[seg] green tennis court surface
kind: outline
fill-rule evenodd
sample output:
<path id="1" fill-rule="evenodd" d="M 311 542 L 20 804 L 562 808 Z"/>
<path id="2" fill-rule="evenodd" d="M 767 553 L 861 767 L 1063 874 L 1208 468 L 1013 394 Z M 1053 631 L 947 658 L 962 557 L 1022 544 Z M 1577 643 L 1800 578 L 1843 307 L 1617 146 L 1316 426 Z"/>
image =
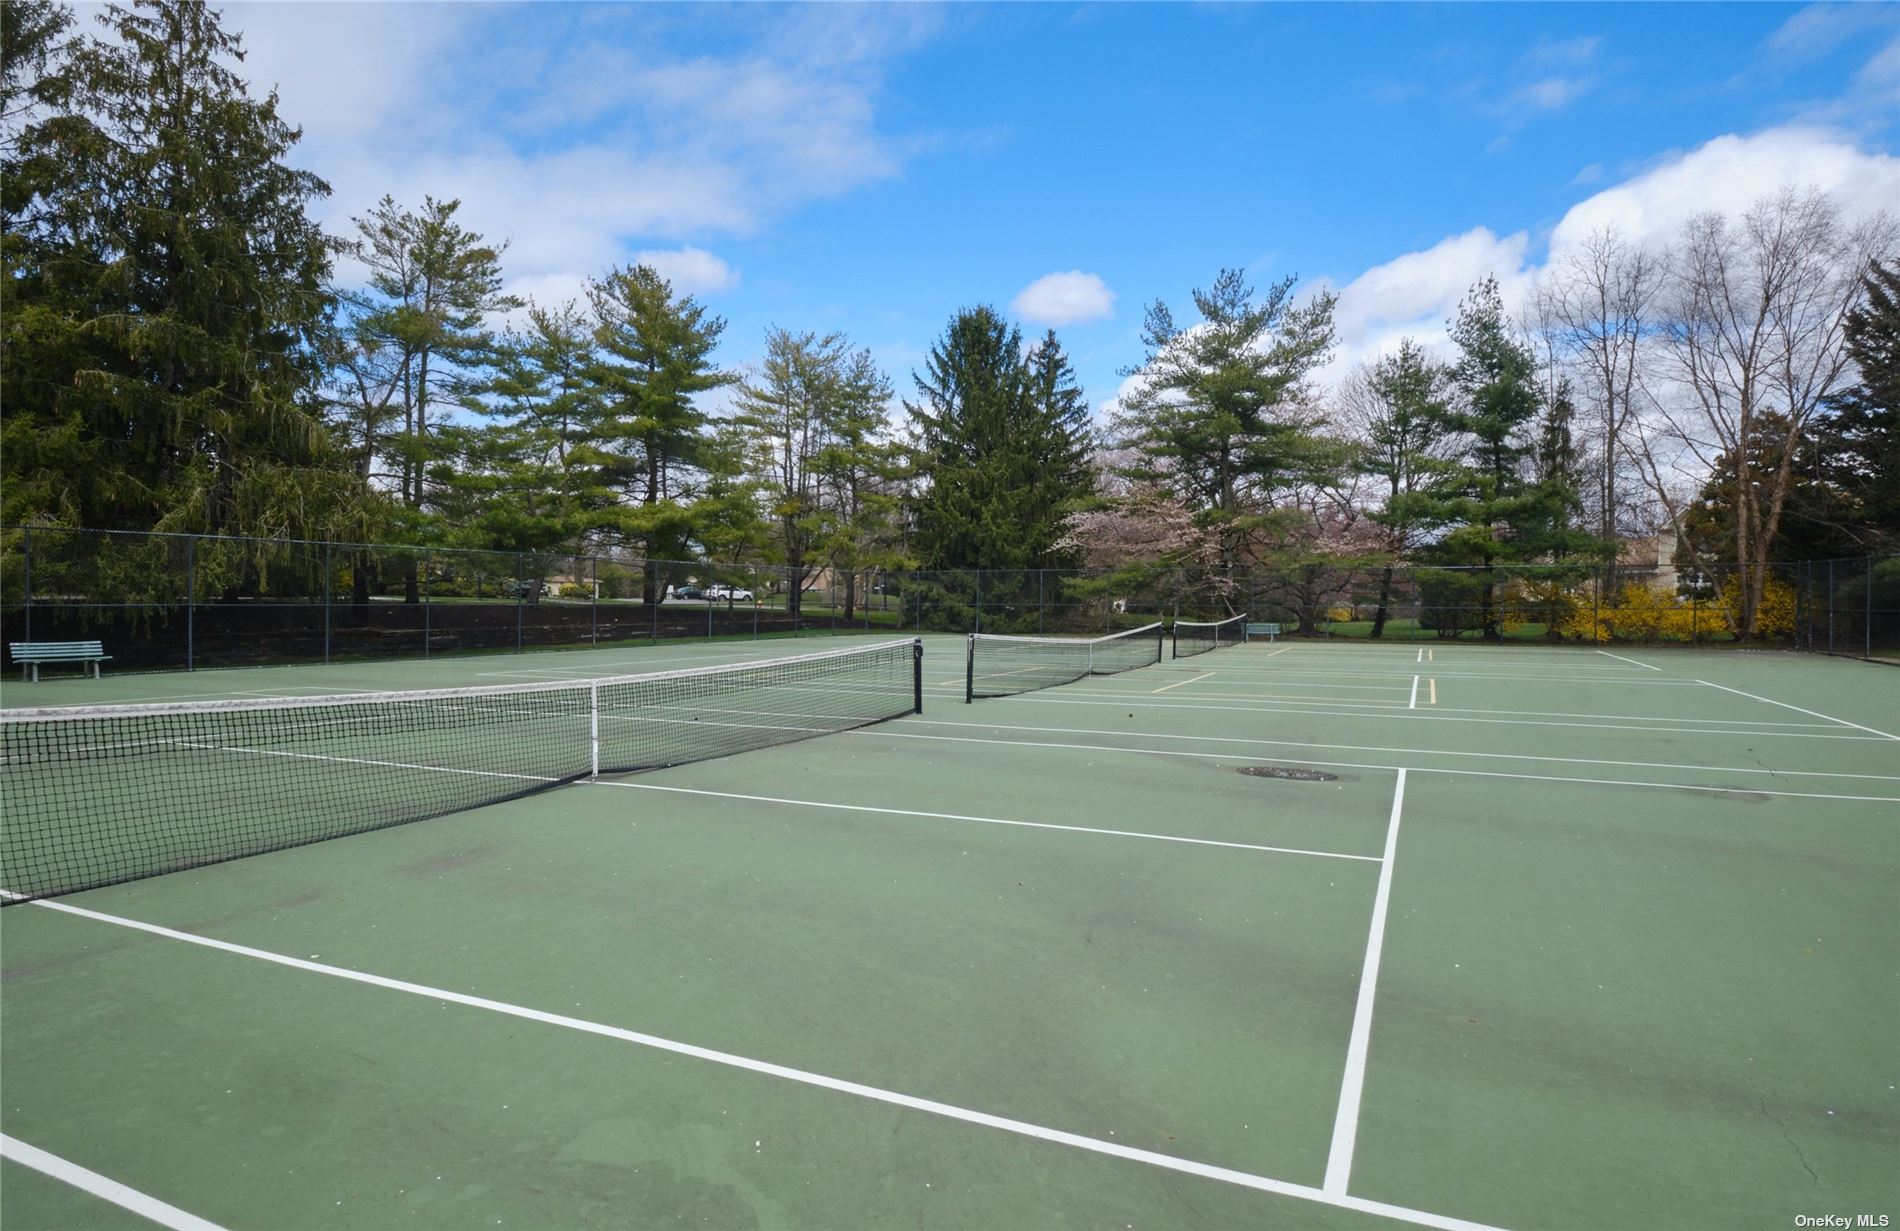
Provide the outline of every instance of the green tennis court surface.
<path id="1" fill-rule="evenodd" d="M 1602 653 L 1586 649 L 1252 644 L 968 706 L 963 638 L 925 638 L 924 714 L 697 764 L 558 787 L 522 800 L 18 906 L 0 912 L 0 1117 L 4 1226 L 346 1227 L 1792 1227 L 1798 1215 L 1900 1215 L 1900 922 L 1900 673 L 1865 664 L 1770 653 Z M 773 643 L 7 684 L 6 706 L 215 699 L 560 680 L 778 658 L 804 645 Z"/>

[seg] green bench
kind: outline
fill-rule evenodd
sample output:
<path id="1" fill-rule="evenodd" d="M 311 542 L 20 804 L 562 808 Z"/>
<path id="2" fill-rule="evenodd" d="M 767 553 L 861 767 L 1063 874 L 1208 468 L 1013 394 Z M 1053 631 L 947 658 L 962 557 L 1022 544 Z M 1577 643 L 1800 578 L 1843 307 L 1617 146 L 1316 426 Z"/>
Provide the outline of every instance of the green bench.
<path id="1" fill-rule="evenodd" d="M 1274 622 L 1256 622 L 1245 624 L 1245 638 L 1250 641 L 1258 637 L 1264 637 L 1271 642 L 1281 633 L 1281 624 Z"/>
<path id="2" fill-rule="evenodd" d="M 70 663 L 91 664 L 93 678 L 101 678 L 100 663 L 111 660 L 104 652 L 100 641 L 75 641 L 71 642 L 10 642 L 10 651 L 15 662 L 23 667 L 23 680 L 39 681 L 39 666 L 45 663 Z"/>

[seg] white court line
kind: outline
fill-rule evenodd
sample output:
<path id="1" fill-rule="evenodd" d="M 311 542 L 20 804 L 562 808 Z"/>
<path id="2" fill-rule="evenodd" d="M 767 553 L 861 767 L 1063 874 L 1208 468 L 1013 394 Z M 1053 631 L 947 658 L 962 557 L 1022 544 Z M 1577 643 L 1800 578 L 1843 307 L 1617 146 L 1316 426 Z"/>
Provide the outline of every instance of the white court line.
<path id="1" fill-rule="evenodd" d="M 1429 659 L 1444 675 L 1468 679 L 1632 686 L 1638 684 L 1646 686 L 1693 687 L 1693 681 L 1687 679 L 1639 677 L 1629 668 L 1602 668 L 1570 674 L 1538 673 L 1507 673 L 1459 670 L 1460 664 L 1446 664 L 1442 660 Z M 1402 671 L 1403 664 L 1389 669 L 1351 669 L 1316 666 L 1267 668 L 1224 666 L 1221 673 L 1230 676 L 1261 676 L 1273 680 L 1301 676 L 1335 679 L 1365 678 L 1378 679 L 1402 678 L 1410 673 Z M 1145 670 L 1159 672 L 1189 669 L 1162 663 L 1148 666 Z"/>
<path id="2" fill-rule="evenodd" d="M 1407 747 L 1342 745 L 1331 743 L 1239 737 L 1173 734 L 1078 728 L 1055 728 L 1006 723 L 969 722 L 906 716 L 906 722 L 915 725 L 939 725 L 997 731 L 1022 731 L 1068 735 L 1100 735 L 1118 738 L 1142 738 L 1317 749 L 1327 751 L 1365 751 L 1411 755 L 1516 760 L 1564 764 L 1614 766 L 1624 768 L 1666 768 L 1700 772 L 1836 778 L 1900 782 L 1900 775 L 1727 766 L 1484 752 Z M 869 727 L 853 733 L 876 734 Z"/>
<path id="3" fill-rule="evenodd" d="M 1336 1117 L 1323 1187 L 1328 1193 L 1343 1194 L 1347 1191 L 1354 1155 L 1374 1007 L 1407 774 L 1402 767 L 1397 774 L 1377 888 L 1375 894 Z"/>
<path id="4" fill-rule="evenodd" d="M 1870 733 L 1891 740 L 1900 741 L 1900 736 L 1803 708 L 1704 680 L 1698 680 L 1695 682 L 1738 695 L 1823 719 Z"/>
<path id="5" fill-rule="evenodd" d="M 1415 674 L 1412 679 L 1409 702 L 1407 708 L 1411 710 L 1416 710 L 1417 706 L 1417 700 L 1420 676 Z"/>
<path id="6" fill-rule="evenodd" d="M 1198 702 L 1157 702 L 1142 700 L 1109 700 L 1093 701 L 1079 698 L 1027 695 L 1013 699 L 1030 704 L 1081 705 L 1123 709 L 1166 708 L 1261 714 L 1283 713 L 1292 716 L 1320 716 L 1386 720 L 1403 716 L 1408 720 L 1610 730 L 1624 732 L 1814 739 L 1843 742 L 1872 742 L 1872 737 L 1835 735 L 1818 732 L 1739 730 L 1689 726 L 1634 726 L 1623 723 L 1550 722 L 1512 718 L 1462 717 L 1446 713 L 1409 712 L 1401 716 L 1396 708 L 1362 711 L 1273 708 L 1273 702 L 1243 706 L 1206 704 Z M 1723 722 L 1727 720 L 1679 719 L 1683 722 Z M 1294 704 L 1337 704 L 1341 703 L 1314 701 Z M 1143 697 L 1147 694 L 1125 694 L 1127 697 Z"/>
<path id="7" fill-rule="evenodd" d="M 1560 776 L 1415 765 L 1404 767 L 1389 764 L 1348 762 L 1298 757 L 1292 759 L 1303 765 L 1391 771 L 1406 768 L 1413 772 L 1439 774 L 1454 777 L 1477 777 L 1570 783 L 1587 785 L 1650 788 L 1720 794 L 1747 794 L 1844 802 L 1900 803 L 1900 796 L 1868 796 L 1774 790 L 1750 786 L 1718 786 L 1616 779 Z M 846 733 L 859 736 L 882 735 L 890 738 L 999 745 L 1012 748 L 1051 748 L 1100 754 L 1109 753 L 1233 761 L 1235 754 L 1036 741 L 1002 740 L 896 732 L 887 728 L 868 728 Z"/>
<path id="8" fill-rule="evenodd" d="M 1424 648 L 1422 646 L 1418 651 L 1416 662 L 1422 664 L 1425 660 Z"/>
<path id="9" fill-rule="evenodd" d="M 224 1231 L 218 1225 L 136 1190 L 96 1172 L 45 1151 L 4 1133 L 0 1133 L 0 1155 L 175 1231 Z"/>
<path id="10" fill-rule="evenodd" d="M 1501 1231 L 1480 1223 L 1338 1193 L 1199 1162 L 748 1057 L 622 1028 L 482 997 L 297 958 L 54 901 L 40 900 L 31 905 L 291 968 L 602 1037 L 1013 1134 L 1302 1201 L 1384 1217 L 1444 1231 Z"/>
<path id="11" fill-rule="evenodd" d="M 1841 725 L 1831 721 L 1823 723 L 1791 721 L 1744 720 L 1729 718 L 1702 718 L 1687 716 L 1634 715 L 1560 711 L 1523 711 L 1485 707 L 1439 707 L 1442 714 L 1469 714 L 1496 718 L 1502 716 L 1519 717 L 1572 718 L 1625 721 L 1639 723 L 1682 722 L 1705 722 L 1718 723 L 1723 727 L 1747 726 L 1804 728 L 1830 730 Z M 1396 705 L 1395 701 L 1371 700 L 1365 701 L 1334 698 L 1309 698 L 1279 697 L 1269 694 L 1260 694 L 1256 702 L 1261 705 L 1327 705 L 1388 712 L 1368 715 L 1382 718 Z M 1090 696 L 1107 695 L 1141 697 L 1141 692 L 1107 694 L 1091 691 Z M 1262 709 L 1266 713 L 1282 712 L 1297 714 L 1306 711 Z M 1696 686 L 1694 681 L 1683 680 L 1681 684 L 1692 688 Z M 1636 726 L 1616 729 L 1643 730 L 1651 728 Z M 1031 697 L 1024 700 L 1049 700 L 1057 698 Z M 1090 702 L 1094 704 L 1108 704 L 1104 702 Z M 1195 708 L 1216 708 L 1211 706 Z M 1427 677 L 1428 681 L 1437 677 Z M 1235 709 L 1240 707 L 1220 707 Z"/>
<path id="12" fill-rule="evenodd" d="M 1595 652 L 1600 654 L 1650 670 L 1660 672 L 1661 668 L 1599 649 Z"/>
<path id="13" fill-rule="evenodd" d="M 1216 673 L 1211 671 L 1152 690 L 1153 693 L 1159 693 L 1212 677 Z"/>
<path id="14" fill-rule="evenodd" d="M 773 797 L 627 781 L 591 780 L 582 783 L 588 785 L 655 791 L 735 800 L 887 815 L 937 819 L 1161 841 L 1223 848 L 1372 862 L 1378 862 L 1377 857 L 1336 852 L 1243 843 L 1146 832 L 1056 824 L 970 815 L 924 811 L 780 797 Z"/>

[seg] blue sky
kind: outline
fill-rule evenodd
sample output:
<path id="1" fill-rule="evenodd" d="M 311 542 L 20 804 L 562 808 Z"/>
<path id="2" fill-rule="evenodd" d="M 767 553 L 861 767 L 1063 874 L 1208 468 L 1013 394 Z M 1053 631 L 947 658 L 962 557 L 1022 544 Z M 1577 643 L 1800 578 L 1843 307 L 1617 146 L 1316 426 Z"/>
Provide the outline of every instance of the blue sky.
<path id="1" fill-rule="evenodd" d="M 245 32 L 252 82 L 281 89 L 286 117 L 307 129 L 299 160 L 335 187 L 321 215 L 339 233 L 381 195 L 460 197 L 466 223 L 509 244 L 510 288 L 550 301 L 569 297 L 611 263 L 648 259 L 731 322 L 720 360 L 738 368 L 759 357 L 766 326 L 839 331 L 878 354 L 901 391 L 955 308 L 985 301 L 1012 312 L 1030 333 L 1055 324 L 1095 405 L 1114 398 L 1121 369 L 1139 361 L 1142 307 L 1159 296 L 1185 314 L 1189 290 L 1240 264 L 1262 284 L 1288 274 L 1341 291 L 1339 371 L 1410 333 L 1430 339 L 1473 279 L 1494 272 L 1512 297 L 1528 286 L 1553 246 L 1609 223 L 1640 239 L 1663 240 L 1694 211 L 1740 209 L 1784 183 L 1825 187 L 1850 211 L 1900 204 L 1900 5 L 969 5 L 229 4 L 226 22 Z"/>

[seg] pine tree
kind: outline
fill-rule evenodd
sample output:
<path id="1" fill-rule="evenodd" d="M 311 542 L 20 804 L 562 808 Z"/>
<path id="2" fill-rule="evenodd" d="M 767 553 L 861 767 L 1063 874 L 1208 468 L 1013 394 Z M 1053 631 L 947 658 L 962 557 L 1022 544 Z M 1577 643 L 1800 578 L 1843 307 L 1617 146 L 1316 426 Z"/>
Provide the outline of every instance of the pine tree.
<path id="1" fill-rule="evenodd" d="M 229 65 L 243 50 L 214 10 L 192 0 L 142 0 L 132 8 L 109 7 L 98 16 L 110 37 L 73 47 L 60 86 L 40 89 L 41 106 L 9 144 L 9 171 L 24 168 L 23 181 L 6 189 L 5 462 L 7 520 L 41 516 L 87 526 L 315 536 L 344 519 L 361 491 L 320 420 L 315 342 L 329 304 L 324 285 L 332 249 L 305 208 L 329 189 L 319 178 L 285 164 L 300 134 L 277 115 L 275 95 L 254 100 Z M 15 83 L 36 72 L 8 49 L 8 108 L 19 100 Z M 241 590 L 249 580 L 240 574 L 220 581 Z"/>
<path id="2" fill-rule="evenodd" d="M 676 297 L 670 283 L 647 265 L 613 269 L 590 285 L 596 355 L 587 372 L 597 394 L 590 402 L 587 431 L 606 461 L 602 480 L 619 491 L 623 502 L 601 526 L 638 543 L 647 560 L 642 597 L 651 604 L 663 600 L 666 586 L 657 560 L 685 558 L 694 532 L 689 483 L 697 464 L 707 418 L 693 397 L 732 382 L 733 377 L 713 366 L 710 355 L 726 325 L 690 296 Z"/>
<path id="3" fill-rule="evenodd" d="M 1308 402 L 1306 380 L 1331 352 L 1334 296 L 1321 293 L 1303 308 L 1293 302 L 1294 278 L 1285 278 L 1257 298 L 1240 270 L 1223 270 L 1210 288 L 1192 293 L 1200 323 L 1180 329 L 1164 302 L 1151 305 L 1144 325 L 1145 362 L 1127 373 L 1137 379 L 1113 421 L 1121 443 L 1137 455 L 1127 478 L 1174 493 L 1194 514 L 1197 525 L 1213 534 L 1219 545 L 1217 569 L 1223 575 L 1245 562 L 1274 524 L 1299 518 L 1288 497 L 1293 489 L 1318 479 L 1341 459 L 1321 438 L 1321 418 Z"/>
<path id="4" fill-rule="evenodd" d="M 1422 554 L 1437 563 L 1473 570 L 1463 579 L 1443 577 L 1446 586 L 1473 592 L 1479 603 L 1479 622 L 1485 639 L 1501 638 L 1497 596 L 1499 566 L 1551 560 L 1603 549 L 1598 541 L 1567 525 L 1577 499 L 1574 485 L 1563 478 L 1540 479 L 1533 474 L 1541 400 L 1536 387 L 1534 356 L 1508 329 L 1496 280 L 1486 277 L 1465 297 L 1450 331 L 1460 353 L 1451 373 L 1456 397 L 1439 413 L 1444 430 L 1456 434 L 1457 463 L 1419 494 L 1414 505 L 1422 523 L 1438 528 L 1440 535 Z"/>
<path id="5" fill-rule="evenodd" d="M 1445 432 L 1446 401 L 1449 372 L 1429 359 L 1413 340 L 1405 337 L 1396 353 L 1378 360 L 1364 378 L 1363 445 L 1357 455 L 1359 470 L 1379 481 L 1384 490 L 1382 506 L 1367 516 L 1383 530 L 1388 559 L 1402 559 L 1416 544 L 1419 527 L 1427 512 L 1420 508 L 1417 494 L 1444 468 L 1438 454 Z M 1382 638 L 1388 616 L 1393 570 L 1389 562 L 1383 569 L 1371 637 Z"/>
<path id="6" fill-rule="evenodd" d="M 348 326 L 358 354 L 388 375 L 381 405 L 393 398 L 402 415 L 402 433 L 383 437 L 379 446 L 393 457 L 400 501 L 412 512 L 411 534 L 438 495 L 431 474 L 453 474 L 452 468 L 434 466 L 447 452 L 432 436 L 449 414 L 479 387 L 496 355 L 488 317 L 521 307 L 521 301 L 502 292 L 501 256 L 507 245 L 494 246 L 454 221 L 461 202 L 426 197 L 420 210 L 408 210 L 386 195 L 367 215 L 354 220 L 358 234 L 350 249 L 371 273 L 366 292 L 347 296 Z M 366 436 L 378 402 L 362 401 L 351 408 L 362 414 Z"/>
<path id="7" fill-rule="evenodd" d="M 1829 474 L 1859 505 L 1857 527 L 1865 532 L 1862 551 L 1900 550 L 1900 261 L 1872 262 L 1861 284 L 1866 299 L 1847 314 L 1845 324 L 1848 352 L 1859 371 L 1859 383 L 1832 401 L 1834 415 L 1826 430 L 1841 446 L 1833 454 Z"/>
<path id="8" fill-rule="evenodd" d="M 1019 331 L 987 306 L 959 311 L 929 355 L 924 372 L 915 376 L 918 401 L 905 403 L 918 438 L 916 461 L 924 485 L 915 498 L 915 546 L 925 569 L 1018 570 L 1061 566 L 1065 562 L 1061 518 L 1087 494 L 1091 477 L 1073 456 L 1077 397 L 1059 347 L 1040 346 L 1035 369 L 1027 362 Z"/>

